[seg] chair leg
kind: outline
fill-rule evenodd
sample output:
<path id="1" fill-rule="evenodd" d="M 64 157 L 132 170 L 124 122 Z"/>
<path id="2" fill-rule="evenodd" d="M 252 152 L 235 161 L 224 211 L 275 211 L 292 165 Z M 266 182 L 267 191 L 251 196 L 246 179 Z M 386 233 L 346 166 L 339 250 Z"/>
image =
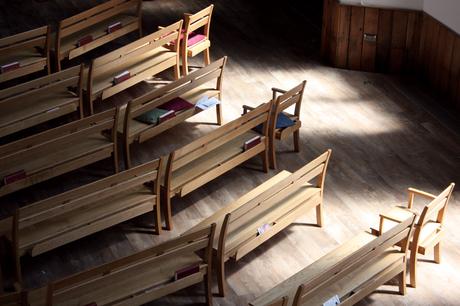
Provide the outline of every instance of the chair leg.
<path id="1" fill-rule="evenodd" d="M 317 225 L 320 227 L 324 226 L 323 225 L 323 220 L 322 207 L 322 203 L 321 203 L 316 206 L 316 213 Z"/>
<path id="2" fill-rule="evenodd" d="M 180 78 L 180 65 L 178 61 L 174 67 L 174 79 L 177 80 Z"/>
<path id="3" fill-rule="evenodd" d="M 437 242 L 439 243 L 436 246 L 435 244 L 434 251 L 434 261 L 439 264 L 441 263 L 441 251 L 440 246 L 441 248 L 441 242 Z"/>
<path id="4" fill-rule="evenodd" d="M 268 173 L 270 164 L 269 162 L 268 151 L 267 149 L 260 153 L 261 155 L 263 166 L 263 171 L 266 173 Z"/>
<path id="5" fill-rule="evenodd" d="M 404 269 L 399 276 L 399 292 L 401 295 L 405 295 L 406 293 L 406 272 L 405 265 L 406 267 L 406 262 L 404 262 Z"/>
<path id="6" fill-rule="evenodd" d="M 115 147 L 113 152 L 112 155 L 113 153 L 113 157 L 114 169 L 115 173 L 118 173 L 119 172 L 118 157 L 118 148 Z"/>
<path id="7" fill-rule="evenodd" d="M 224 297 L 226 293 L 226 289 L 225 272 L 225 263 L 223 259 L 219 258 L 218 259 L 217 269 L 218 287 L 218 292 L 219 296 Z"/>
<path id="8" fill-rule="evenodd" d="M 188 75 L 188 59 L 187 54 L 183 55 L 182 56 L 182 76 L 184 76 Z"/>
<path id="9" fill-rule="evenodd" d="M 217 104 L 216 107 L 216 111 L 217 123 L 218 125 L 222 125 L 222 111 L 221 104 Z"/>
<path id="10" fill-rule="evenodd" d="M 269 140 L 269 145 L 270 161 L 270 165 L 271 169 L 276 169 L 277 167 L 276 160 L 275 143 L 275 139 L 274 139 L 270 141 Z"/>
<path id="11" fill-rule="evenodd" d="M 411 250 L 410 257 L 410 283 L 411 287 L 416 288 L 416 271 L 417 255 L 417 251 L 415 250 Z"/>
<path id="12" fill-rule="evenodd" d="M 210 272 L 208 270 L 208 272 L 204 277 L 205 294 L 206 298 L 206 305 L 210 306 L 213 304 L 212 301 L 212 291 L 211 280 L 212 276 Z"/>
<path id="13" fill-rule="evenodd" d="M 208 48 L 204 50 L 204 61 L 205 65 L 209 65 L 211 63 L 210 56 L 210 52 L 209 48 Z"/>
<path id="14" fill-rule="evenodd" d="M 294 131 L 293 135 L 294 149 L 295 152 L 300 152 L 300 132 L 301 131 L 298 130 Z"/>
<path id="15" fill-rule="evenodd" d="M 161 210 L 157 205 L 154 207 L 155 231 L 157 235 L 160 235 L 162 231 L 161 211 Z"/>
<path id="16" fill-rule="evenodd" d="M 125 169 L 130 169 L 131 167 L 131 162 L 130 149 L 129 144 L 125 142 L 124 145 L 124 159 Z"/>
<path id="17" fill-rule="evenodd" d="M 168 230 L 172 230 L 173 224 L 172 226 L 171 200 L 168 191 L 162 190 L 161 193 L 162 199 L 161 203 L 163 203 L 164 207 L 163 212 L 164 210 L 165 221 L 166 229 Z"/>

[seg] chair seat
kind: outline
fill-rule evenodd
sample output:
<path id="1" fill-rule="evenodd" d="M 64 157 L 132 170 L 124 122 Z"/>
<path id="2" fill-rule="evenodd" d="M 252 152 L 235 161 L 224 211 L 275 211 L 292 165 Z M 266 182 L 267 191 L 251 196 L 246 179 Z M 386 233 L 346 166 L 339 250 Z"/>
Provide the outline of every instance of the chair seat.
<path id="1" fill-rule="evenodd" d="M 242 152 L 245 141 L 249 140 L 255 136 L 258 136 L 257 132 L 249 131 L 245 133 L 209 152 L 201 156 L 193 161 L 178 169 L 173 171 L 171 182 L 171 190 L 177 193 L 180 192 L 180 189 L 189 182 L 195 180 L 195 179 L 234 157 Z"/>
<path id="2" fill-rule="evenodd" d="M 43 61 L 43 65 L 46 65 L 46 58 L 41 53 L 36 50 L 32 49 L 26 49 L 22 50 L 15 50 L 14 53 L 0 54 L 0 66 L 14 62 L 19 62 L 20 66 L 19 68 Z"/>
<path id="3" fill-rule="evenodd" d="M 207 40 L 202 40 L 188 47 L 187 52 L 187 56 L 189 57 L 193 57 L 201 52 L 206 49 L 210 48 L 211 43 L 209 39 L 205 39 Z"/>
<path id="4" fill-rule="evenodd" d="M 119 14 L 121 15 L 114 16 L 108 19 L 103 20 L 100 22 L 82 30 L 78 32 L 65 37 L 61 40 L 60 51 L 60 59 L 68 57 L 71 50 L 77 48 L 77 44 L 79 40 L 89 35 L 92 35 L 93 41 L 102 37 L 108 34 L 107 31 L 107 27 L 117 22 L 121 22 L 122 26 L 124 27 L 138 20 L 137 16 L 135 16 L 124 14 Z"/>
<path id="5" fill-rule="evenodd" d="M 292 135 L 293 132 L 300 129 L 301 127 L 301 122 L 298 118 L 291 116 L 293 118 L 290 118 L 294 121 L 294 125 L 285 128 L 277 129 L 275 131 L 275 135 L 276 139 L 282 140 L 291 135 Z"/>
<path id="6" fill-rule="evenodd" d="M 441 224 L 433 221 L 428 221 L 423 227 L 420 233 L 418 252 L 424 255 L 426 252 L 426 250 L 432 247 L 440 241 L 441 236 L 442 232 L 442 228 Z"/>
<path id="7" fill-rule="evenodd" d="M 103 198 L 95 202 L 87 203 L 82 206 L 77 204 L 74 209 L 68 208 L 64 203 L 61 213 L 57 212 L 57 214 L 44 220 L 33 224 L 28 223 L 25 227 L 21 227 L 21 218 L 19 225 L 19 248 L 21 253 L 30 250 L 36 245 L 54 239 L 55 242 L 53 248 L 62 241 L 69 242 L 74 240 L 81 236 L 78 232 L 84 232 L 86 235 L 98 231 L 98 227 L 106 228 L 113 224 L 109 220 L 98 226 L 98 222 L 102 220 L 117 217 L 116 223 L 120 223 L 123 219 L 128 220 L 139 214 L 150 211 L 155 204 L 155 195 L 153 195 L 151 189 L 145 186 L 141 186 L 126 191 L 111 197 Z M 126 213 L 131 209 L 141 205 L 142 204 L 148 204 L 144 211 L 138 210 L 130 214 Z M 33 217 L 30 220 L 32 223 Z"/>
<path id="8" fill-rule="evenodd" d="M 63 88 L 59 88 L 54 91 L 42 91 L 29 95 L 22 96 L 21 98 L 14 98 L 10 101 L 6 101 L 0 104 L 0 137 L 7 135 L 63 115 L 76 111 L 79 105 L 79 99 Z M 3 107 L 5 110 L 1 111 Z"/>
<path id="9" fill-rule="evenodd" d="M 130 296 L 134 296 L 156 287 L 170 283 L 174 278 L 174 272 L 182 268 L 197 264 L 202 264 L 202 259 L 194 253 L 175 256 L 173 261 L 170 257 L 166 256 L 160 261 L 157 260 L 152 263 L 148 261 L 140 262 L 130 268 L 112 272 L 101 279 L 94 279 L 76 289 L 58 296 L 53 301 L 53 305 L 73 306 L 86 305 L 94 302 L 100 305 L 107 305 L 115 302 Z M 201 271 L 205 265 L 203 263 Z"/>

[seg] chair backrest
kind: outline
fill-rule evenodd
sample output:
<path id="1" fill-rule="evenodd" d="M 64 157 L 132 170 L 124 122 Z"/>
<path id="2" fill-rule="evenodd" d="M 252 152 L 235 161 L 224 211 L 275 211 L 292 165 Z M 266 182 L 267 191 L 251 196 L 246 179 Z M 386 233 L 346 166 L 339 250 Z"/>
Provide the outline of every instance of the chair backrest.
<path id="1" fill-rule="evenodd" d="M 300 116 L 301 105 L 304 91 L 306 84 L 305 79 L 303 82 L 297 85 L 291 89 L 277 96 L 277 93 L 276 89 L 273 89 L 273 100 L 275 100 L 274 105 L 274 111 L 272 115 L 272 121 L 271 126 L 276 128 L 276 121 L 279 113 L 284 111 L 291 106 L 295 104 L 294 115 L 299 118 Z"/>
<path id="2" fill-rule="evenodd" d="M 0 294 L 5 291 L 6 282 L 4 281 L 11 279 L 6 275 L 12 276 L 13 283 L 9 285 L 21 284 L 22 280 L 18 249 L 18 215 L 16 211 L 13 215 L 7 218 L 0 220 L 0 243 L 4 245 L 4 247 L 0 249 L 5 252 L 0 258 Z M 4 305 L 1 302 L 0 305 Z"/>
<path id="3" fill-rule="evenodd" d="M 228 123 L 220 127 L 215 130 L 183 147 L 172 152 L 169 157 L 166 169 L 165 182 L 165 186 L 170 186 L 170 181 L 174 171 L 181 168 L 196 159 L 230 141 L 252 129 L 260 124 L 263 124 L 264 136 L 268 136 L 268 120 L 270 115 L 272 102 L 268 102 L 259 106 L 253 110 L 243 115 L 239 118 Z"/>
<path id="4" fill-rule="evenodd" d="M 202 258 L 205 263 L 211 266 L 212 256 L 212 242 L 215 230 L 215 224 L 212 224 L 210 227 L 173 239 L 159 245 L 134 254 L 71 276 L 49 284 L 48 288 L 47 301 L 48 306 L 53 305 L 53 302 L 62 302 L 66 301 L 66 296 L 78 296 L 79 288 L 95 286 L 102 280 L 116 279 L 120 273 L 132 270 L 134 278 L 138 267 L 147 264 L 155 265 L 155 263 L 164 265 L 166 260 L 174 261 L 176 257 L 199 252 L 203 252 Z M 153 290 L 164 291 L 162 285 L 157 288 L 148 289 Z M 137 292 L 131 292 L 133 294 L 146 289 L 139 287 Z M 100 301 L 87 301 L 87 303 L 93 302 L 97 304 Z M 112 288 L 107 288 L 108 294 Z M 83 306 L 86 303 L 82 301 Z M 106 296 L 101 298 L 108 298 Z"/>
<path id="5" fill-rule="evenodd" d="M 452 183 L 427 205 L 424 207 L 422 212 L 418 220 L 417 224 L 417 228 L 422 228 L 427 222 L 432 221 L 442 224 L 444 219 L 445 211 L 454 188 L 456 184 Z"/>
<path id="6" fill-rule="evenodd" d="M 155 89 L 129 102 L 125 114 L 125 123 L 124 127 L 125 131 L 125 136 L 129 136 L 130 120 L 163 104 L 175 98 L 180 96 L 197 87 L 213 80 L 216 80 L 215 90 L 221 90 L 222 84 L 222 75 L 228 57 L 223 57 L 220 59 L 215 61 L 209 65 L 200 69 L 196 70 L 189 74 L 179 79 L 157 89 Z"/>
<path id="7" fill-rule="evenodd" d="M 19 291 L 21 292 L 6 293 L 4 294 L 0 293 L 0 305 L 5 306 L 29 306 L 27 294 L 27 291 Z"/>
<path id="8" fill-rule="evenodd" d="M 306 281 L 305 281 L 298 287 L 293 304 L 295 306 L 305 304 L 311 297 L 315 296 L 316 291 L 331 285 L 336 281 L 348 275 L 354 270 L 371 261 L 391 247 L 398 243 L 402 245 L 400 252 L 406 254 L 409 244 L 409 240 L 412 234 L 416 216 L 414 213 L 412 216 L 397 224 L 386 232 L 367 243 L 349 255 L 323 269 Z M 322 258 L 326 258 L 329 255 L 326 255 Z M 322 261 L 321 257 L 318 262 Z"/>
<path id="9" fill-rule="evenodd" d="M 211 23 L 211 19 L 214 5 L 211 5 L 206 8 L 194 14 L 190 14 L 188 13 L 184 14 L 184 42 L 188 42 L 188 37 L 190 33 L 199 29 L 203 28 L 202 34 L 209 40 L 210 27 Z M 186 49 L 188 44 L 184 43 L 184 45 Z"/>

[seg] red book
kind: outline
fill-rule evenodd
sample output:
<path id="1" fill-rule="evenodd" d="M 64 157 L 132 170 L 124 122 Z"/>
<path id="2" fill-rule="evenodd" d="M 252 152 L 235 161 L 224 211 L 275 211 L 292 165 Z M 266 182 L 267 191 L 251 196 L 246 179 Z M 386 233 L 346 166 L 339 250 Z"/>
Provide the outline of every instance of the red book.
<path id="1" fill-rule="evenodd" d="M 176 112 L 192 108 L 194 108 L 194 104 L 191 103 L 179 97 L 177 97 L 167 102 L 160 106 L 158 107 L 165 110 L 171 110 L 175 112 Z"/>
<path id="2" fill-rule="evenodd" d="M 201 34 L 197 34 L 193 33 L 193 35 L 189 35 L 188 39 L 187 44 L 188 47 L 192 46 L 206 39 L 206 36 Z"/>
<path id="3" fill-rule="evenodd" d="M 26 174 L 25 170 L 20 170 L 16 172 L 8 175 L 3 178 L 3 182 L 5 186 L 6 185 L 23 179 L 26 178 Z"/>
<path id="4" fill-rule="evenodd" d="M 176 271 L 174 276 L 174 280 L 176 281 L 178 280 L 186 277 L 199 272 L 199 265 L 197 264 L 195 265 L 189 266 Z"/>
<path id="5" fill-rule="evenodd" d="M 159 123 L 161 123 L 167 121 L 167 120 L 172 118 L 175 117 L 175 112 L 172 110 L 171 110 L 167 112 L 160 116 L 159 115 L 158 122 Z"/>
<path id="6" fill-rule="evenodd" d="M 79 39 L 77 42 L 77 47 L 80 47 L 93 41 L 93 39 L 92 35 L 88 35 L 84 37 Z"/>
<path id="7" fill-rule="evenodd" d="M 117 30 L 121 29 L 122 27 L 122 23 L 120 22 L 116 22 L 116 23 L 109 25 L 107 29 L 107 33 L 109 34 L 115 32 Z"/>
<path id="8" fill-rule="evenodd" d="M 244 147 L 243 147 L 245 151 L 250 149 L 254 147 L 258 144 L 261 143 L 261 138 L 260 136 L 256 136 L 248 140 L 244 143 Z"/>
<path id="9" fill-rule="evenodd" d="M 130 78 L 130 73 L 129 71 L 125 71 L 121 73 L 114 77 L 113 82 L 114 85 L 116 85 Z"/>
<path id="10" fill-rule="evenodd" d="M 5 64 L 1 66 L 1 73 L 5 73 L 16 69 L 20 67 L 20 63 L 18 62 L 13 62 L 11 63 Z"/>

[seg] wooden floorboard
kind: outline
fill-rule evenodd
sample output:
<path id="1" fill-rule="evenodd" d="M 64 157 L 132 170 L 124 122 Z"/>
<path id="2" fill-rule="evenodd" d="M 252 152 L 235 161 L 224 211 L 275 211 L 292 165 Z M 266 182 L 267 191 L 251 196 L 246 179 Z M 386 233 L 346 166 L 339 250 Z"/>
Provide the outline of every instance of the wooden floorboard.
<path id="1" fill-rule="evenodd" d="M 312 11 L 318 4 L 291 3 L 284 8 L 272 7 L 260 8 L 268 2 L 236 0 L 232 1 L 216 1 L 211 32 L 211 56 L 215 59 L 228 54 L 229 60 L 224 76 L 223 115 L 225 123 L 239 117 L 243 103 L 254 106 L 269 100 L 272 87 L 289 88 L 304 80 L 308 81 L 302 107 L 301 153 L 293 153 L 291 139 L 278 146 L 278 170 L 262 173 L 259 158 L 235 169 L 181 199 L 173 199 L 173 213 L 174 231 L 153 236 L 153 215 L 149 214 L 90 236 L 35 258 L 25 257 L 23 261 L 25 287 L 37 287 L 47 282 L 155 245 L 178 235 L 283 169 L 294 171 L 327 149 L 333 150 L 325 185 L 325 225 L 323 229 L 307 225 L 315 221 L 313 213 L 308 214 L 236 263 L 228 262 L 229 295 L 225 298 L 214 298 L 215 305 L 244 305 L 248 302 L 376 222 L 378 213 L 396 203 L 407 201 L 406 189 L 411 186 L 437 194 L 451 182 L 460 183 L 460 138 L 454 125 L 440 123 L 438 113 L 425 109 L 426 99 L 434 99 L 420 87 L 410 85 L 393 76 L 333 69 L 320 64 L 318 60 L 321 19 L 317 11 Z M 404 297 L 395 294 L 375 293 L 364 300 L 361 304 L 386 305 L 458 305 L 460 250 L 460 235 L 457 224 L 460 220 L 460 186 L 455 191 L 446 216 L 446 231 L 442 247 L 442 264 L 419 262 L 418 289 L 408 288 L 408 294 Z M 61 20 L 102 1 L 74 0 L 40 1 L 0 1 L 0 37 Z M 111 160 L 103 161 L 32 187 L 0 199 L 0 216 L 7 216 L 15 208 L 111 174 Z M 215 129 L 215 111 L 209 110 L 145 143 L 133 146 L 135 164 L 157 158 Z M 174 22 L 185 12 L 194 12 L 208 5 L 208 1 L 157 0 L 144 2 L 144 33 L 152 32 L 159 26 Z M 150 305 L 191 305 L 204 302 L 204 289 L 199 285 L 154 302 Z M 142 84 L 116 96 L 100 107 L 124 103 L 151 88 L 155 84 Z M 132 35 L 89 54 L 85 59 L 101 54 L 136 38 Z M 202 65 L 202 59 L 200 55 L 191 64 Z M 383 288 L 397 291 L 396 287 Z"/>

